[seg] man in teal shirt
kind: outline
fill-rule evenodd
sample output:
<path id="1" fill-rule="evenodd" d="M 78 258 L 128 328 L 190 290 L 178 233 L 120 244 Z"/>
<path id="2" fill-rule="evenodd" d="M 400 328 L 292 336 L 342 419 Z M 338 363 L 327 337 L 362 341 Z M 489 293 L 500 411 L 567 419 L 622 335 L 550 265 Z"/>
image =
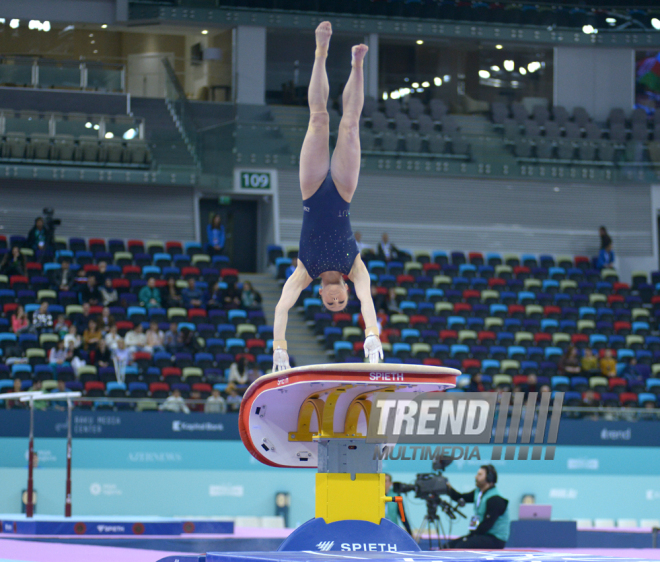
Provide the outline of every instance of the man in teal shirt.
<path id="1" fill-rule="evenodd" d="M 476 489 L 462 495 L 449 486 L 448 495 L 455 501 L 465 500 L 463 501 L 475 504 L 474 515 L 470 518 L 469 535 L 449 541 L 448 547 L 458 549 L 503 549 L 509 537 L 510 525 L 508 510 L 508 501 L 502 497 L 496 487 L 497 479 L 497 472 L 491 464 L 481 466 L 475 478 Z"/>
<path id="2" fill-rule="evenodd" d="M 405 521 L 401 521 L 398 503 L 390 500 L 385 506 L 386 510 L 385 514 L 385 518 L 398 525 L 402 524 L 408 533 L 412 535 L 411 528 L 409 524 L 407 514 L 405 517 Z M 394 497 L 390 492 L 392 485 L 392 480 L 391 475 L 386 473 L 385 476 L 385 496 Z"/>

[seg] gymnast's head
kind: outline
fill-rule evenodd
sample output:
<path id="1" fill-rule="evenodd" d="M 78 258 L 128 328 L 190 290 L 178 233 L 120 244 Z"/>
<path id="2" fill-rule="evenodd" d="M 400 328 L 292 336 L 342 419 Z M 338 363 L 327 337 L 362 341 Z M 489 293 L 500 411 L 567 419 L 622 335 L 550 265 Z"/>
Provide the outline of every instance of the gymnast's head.
<path id="1" fill-rule="evenodd" d="M 325 273 L 321 275 L 321 286 L 319 290 L 319 294 L 327 310 L 334 312 L 340 312 L 344 310 L 348 303 L 348 296 L 349 288 L 344 281 L 343 277 L 338 272 L 326 272 L 329 273 L 336 273 L 336 275 L 326 275 Z"/>

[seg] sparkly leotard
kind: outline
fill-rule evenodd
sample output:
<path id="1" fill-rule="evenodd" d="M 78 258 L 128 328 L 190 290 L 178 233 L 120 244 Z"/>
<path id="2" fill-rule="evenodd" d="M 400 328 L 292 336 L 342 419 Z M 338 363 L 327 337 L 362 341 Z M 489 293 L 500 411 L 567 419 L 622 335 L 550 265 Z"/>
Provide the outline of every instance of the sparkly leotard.
<path id="1" fill-rule="evenodd" d="M 341 198 L 329 171 L 327 177 L 313 196 L 303 201 L 303 220 L 300 239 L 299 252 L 299 258 L 312 279 L 317 278 L 322 272 L 335 271 L 348 275 L 359 252 L 350 224 L 350 204 Z"/>

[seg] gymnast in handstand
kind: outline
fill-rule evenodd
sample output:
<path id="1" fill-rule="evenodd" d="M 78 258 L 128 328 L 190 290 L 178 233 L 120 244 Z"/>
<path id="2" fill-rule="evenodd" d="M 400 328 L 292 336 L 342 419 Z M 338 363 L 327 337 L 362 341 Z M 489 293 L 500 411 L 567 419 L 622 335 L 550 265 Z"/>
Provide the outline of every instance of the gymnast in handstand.
<path id="1" fill-rule="evenodd" d="M 274 321 L 273 372 L 290 368 L 285 336 L 289 309 L 294 306 L 303 290 L 316 278 L 321 277 L 320 295 L 328 311 L 339 312 L 347 306 L 348 290 L 342 275 L 347 275 L 354 285 L 366 327 L 364 349 L 365 355 L 371 363 L 377 363 L 383 354 L 374 306 L 371 294 L 369 273 L 360 256 L 350 222 L 350 203 L 357 187 L 361 161 L 359 121 L 364 101 L 363 62 L 369 47 L 363 44 L 352 47 L 352 70 L 343 93 L 343 114 L 339 127 L 337 142 L 331 160 L 329 154 L 329 115 L 327 109 L 329 87 L 325 65 L 332 31 L 330 22 L 322 22 L 316 30 L 316 52 L 308 94 L 310 119 L 300 156 L 300 181 L 303 203 L 303 218 L 297 267 L 284 286 L 281 297 L 276 307 Z"/>

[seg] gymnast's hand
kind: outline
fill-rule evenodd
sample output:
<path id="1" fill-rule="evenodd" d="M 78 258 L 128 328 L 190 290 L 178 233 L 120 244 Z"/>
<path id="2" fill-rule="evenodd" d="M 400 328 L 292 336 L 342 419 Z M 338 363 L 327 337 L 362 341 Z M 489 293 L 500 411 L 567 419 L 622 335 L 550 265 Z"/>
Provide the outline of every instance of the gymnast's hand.
<path id="1" fill-rule="evenodd" d="M 290 369 L 289 358 L 287 351 L 283 349 L 276 349 L 273 354 L 273 372 L 281 371 L 283 370 Z"/>
<path id="2" fill-rule="evenodd" d="M 381 343 L 379 337 L 371 333 L 365 340 L 364 345 L 364 349 L 365 357 L 368 357 L 370 363 L 379 363 L 379 358 L 383 360 L 383 351 Z"/>

